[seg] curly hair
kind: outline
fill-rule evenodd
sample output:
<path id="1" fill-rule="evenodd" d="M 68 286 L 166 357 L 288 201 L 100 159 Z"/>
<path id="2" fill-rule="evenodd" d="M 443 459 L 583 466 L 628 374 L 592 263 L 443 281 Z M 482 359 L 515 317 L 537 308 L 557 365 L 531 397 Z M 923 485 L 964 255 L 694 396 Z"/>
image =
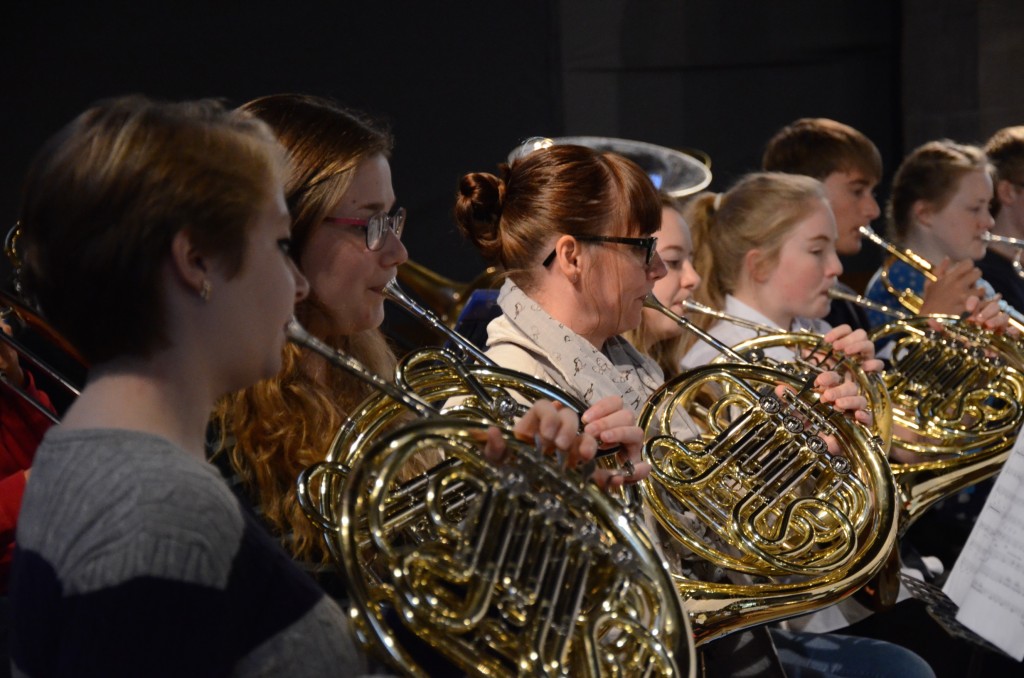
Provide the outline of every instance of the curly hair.
<path id="1" fill-rule="evenodd" d="M 320 546 L 319 533 L 298 505 L 296 481 L 302 469 L 325 459 L 330 443 L 349 414 L 373 391 L 370 386 L 329 366 L 324 359 L 290 344 L 285 348 L 281 372 L 275 377 L 223 398 L 213 416 L 221 436 L 220 450 L 228 454 L 232 465 L 251 494 L 256 498 L 266 522 L 279 534 L 286 549 L 299 561 L 326 562 L 328 555 Z M 342 108 L 329 100 L 287 93 L 254 100 L 241 107 L 270 125 L 287 152 L 291 170 L 286 185 L 286 199 L 293 217 L 293 255 L 298 262 L 313 228 L 344 195 L 360 162 L 368 158 L 391 153 L 391 134 L 362 115 Z M 312 289 L 308 297 L 296 306 L 296 317 L 309 332 L 357 359 L 380 376 L 391 379 L 397 359 L 378 328 L 346 336 L 336 330 L 330 315 Z"/>

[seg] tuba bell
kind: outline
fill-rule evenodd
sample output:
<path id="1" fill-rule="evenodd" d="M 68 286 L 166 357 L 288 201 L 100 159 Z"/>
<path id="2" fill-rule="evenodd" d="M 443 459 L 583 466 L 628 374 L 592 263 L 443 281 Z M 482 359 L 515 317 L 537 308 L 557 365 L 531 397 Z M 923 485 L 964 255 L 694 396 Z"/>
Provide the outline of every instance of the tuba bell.
<path id="1" fill-rule="evenodd" d="M 696 666 L 692 634 L 673 584 L 645 531 L 586 478 L 592 467 L 564 469 L 550 457 L 503 431 L 509 462 L 498 466 L 483 460 L 486 423 L 442 416 L 423 398 L 390 385 L 312 337 L 294 323 L 289 329 L 289 338 L 386 391 L 416 414 L 416 421 L 367 441 L 344 465 L 332 459 L 307 469 L 298 480 L 302 506 L 323 531 L 328 550 L 347 574 L 353 603 L 352 618 L 362 640 L 410 675 L 428 675 L 404 637 L 411 633 L 471 675 L 615 676 L 619 675 L 694 676 Z M 441 451 L 446 459 L 423 476 L 402 483 L 403 467 L 419 455 Z"/>
<path id="2" fill-rule="evenodd" d="M 676 198 L 681 198 L 697 193 L 710 185 L 712 178 L 710 157 L 704 152 L 692 149 L 680 150 L 640 141 L 598 136 L 568 136 L 555 138 L 533 137 L 523 142 L 510 152 L 508 159 L 509 163 L 538 149 L 560 144 L 568 144 L 584 146 L 600 152 L 611 152 L 625 157 L 638 164 L 650 178 L 655 187 Z"/>

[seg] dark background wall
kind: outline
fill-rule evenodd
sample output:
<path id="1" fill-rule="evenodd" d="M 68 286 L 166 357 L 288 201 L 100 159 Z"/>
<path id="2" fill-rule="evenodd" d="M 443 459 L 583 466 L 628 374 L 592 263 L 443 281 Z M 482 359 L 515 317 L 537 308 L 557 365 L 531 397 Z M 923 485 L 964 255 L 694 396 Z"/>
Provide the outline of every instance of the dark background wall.
<path id="1" fill-rule="evenodd" d="M 1014 64 L 1023 63 L 1024 3 L 1013 0 L 931 2 L 927 0 L 777 0 L 762 2 L 731 0 L 518 0 L 514 2 L 365 2 L 217 3 L 183 0 L 173 3 L 30 3 L 19 0 L 5 10 L 5 32 L 0 44 L 0 124 L 4 142 L 0 162 L 0 226 L 16 219 L 20 181 L 33 152 L 53 132 L 96 99 L 131 92 L 172 99 L 214 96 L 235 104 L 273 92 L 300 91 L 329 96 L 390 120 L 398 141 L 393 161 L 397 194 L 410 213 L 407 243 L 413 258 L 452 278 L 468 280 L 484 265 L 456 233 L 448 214 L 459 174 L 493 168 L 519 140 L 532 135 L 591 134 L 633 138 L 667 146 L 701 148 L 713 157 L 714 188 L 724 188 L 741 173 L 757 168 L 764 143 L 777 128 L 800 116 L 829 116 L 856 126 L 878 143 L 890 172 L 910 147 L 938 135 L 980 141 L 1001 125 L 1024 122 L 1024 96 Z M 850 263 L 854 270 L 874 266 L 871 254 Z"/>

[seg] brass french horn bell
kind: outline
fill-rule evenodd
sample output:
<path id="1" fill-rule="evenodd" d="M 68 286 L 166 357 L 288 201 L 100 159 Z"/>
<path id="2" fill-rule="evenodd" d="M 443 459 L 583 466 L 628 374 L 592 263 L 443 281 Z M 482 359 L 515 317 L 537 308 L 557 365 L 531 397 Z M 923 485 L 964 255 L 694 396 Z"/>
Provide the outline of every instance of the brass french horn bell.
<path id="1" fill-rule="evenodd" d="M 441 416 L 429 403 L 370 374 L 352 359 L 322 344 L 293 322 L 288 337 L 385 391 L 417 414 L 415 422 L 368 439 L 341 464 L 331 458 L 306 470 L 299 479 L 299 502 L 321 529 L 329 551 L 348 576 L 354 626 L 362 639 L 410 675 L 427 675 L 395 629 L 399 624 L 471 675 L 612 676 L 624 675 L 694 676 L 696 663 L 692 635 L 678 595 L 647 533 L 581 473 L 565 468 L 503 430 L 508 462 L 497 466 L 481 457 L 487 423 Z M 441 451 L 446 460 L 412 481 L 401 483 L 406 465 L 417 456 Z"/>
<path id="2" fill-rule="evenodd" d="M 645 432 L 644 458 L 652 464 L 651 476 L 637 484 L 643 500 L 662 528 L 682 547 L 669 556 L 677 561 L 672 577 L 684 597 L 699 644 L 746 627 L 815 610 L 838 601 L 860 588 L 883 567 L 897 539 L 895 484 L 875 435 L 820 402 L 808 386 L 809 377 L 756 365 L 648 296 L 647 306 L 660 311 L 724 352 L 726 361 L 687 371 L 670 381 L 649 398 L 639 417 Z M 701 578 L 693 553 L 713 566 L 711 580 Z M 837 441 L 841 453 L 831 454 L 824 436 Z M 696 434 L 679 413 L 690 413 L 698 426 Z M 789 387 L 779 394 L 780 383 Z"/>

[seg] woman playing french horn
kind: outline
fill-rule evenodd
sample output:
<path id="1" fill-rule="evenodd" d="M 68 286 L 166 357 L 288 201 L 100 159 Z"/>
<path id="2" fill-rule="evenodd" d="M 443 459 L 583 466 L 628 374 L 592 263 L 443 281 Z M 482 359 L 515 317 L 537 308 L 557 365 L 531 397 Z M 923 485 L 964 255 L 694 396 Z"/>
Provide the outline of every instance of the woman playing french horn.
<path id="1" fill-rule="evenodd" d="M 654 361 L 635 350 L 620 335 L 639 326 L 646 296 L 668 272 L 657 247 L 656 233 L 662 226 L 662 204 L 651 182 L 638 166 L 622 157 L 578 146 L 556 145 L 516 157 L 500 177 L 489 173 L 466 174 L 461 180 L 454 213 L 459 226 L 487 258 L 501 264 L 509 273 L 498 299 L 503 314 L 488 326 L 488 356 L 503 364 L 550 381 L 588 401 L 609 394 L 621 395 L 627 406 L 638 414 L 648 397 L 662 386 L 663 372 Z M 814 386 L 823 401 L 864 419 L 865 399 L 857 393 L 857 386 L 832 373 L 820 373 Z M 688 274 L 675 300 L 683 296 L 696 283 Z M 685 244 L 678 247 L 685 261 Z"/>
<path id="2" fill-rule="evenodd" d="M 357 358 L 383 378 L 391 378 L 396 360 L 379 329 L 384 316 L 384 288 L 409 255 L 401 241 L 406 215 L 395 199 L 389 162 L 392 140 L 390 133 L 364 115 L 321 98 L 292 94 L 265 96 L 241 107 L 266 122 L 286 149 L 290 165 L 284 193 L 293 218 L 291 255 L 310 283 L 310 295 L 296 305 L 296 317 L 315 337 Z M 344 588 L 321 545 L 319 530 L 304 516 L 296 495 L 296 480 L 303 469 L 324 459 L 332 440 L 348 414 L 372 391 L 370 387 L 330 366 L 321 356 L 293 345 L 285 347 L 282 372 L 220 402 L 216 418 L 228 448 L 218 458 L 229 458 L 231 471 L 238 474 L 243 491 L 295 559 L 314 572 L 322 585 L 339 598 L 345 597 Z M 627 445 L 633 458 L 638 459 L 640 433 L 616 399 L 603 399 L 583 415 L 591 435 L 602 434 L 602 442 Z M 572 413 L 563 410 L 557 417 L 568 420 Z"/>
<path id="3" fill-rule="evenodd" d="M 924 273 L 902 261 L 895 261 L 888 268 L 888 276 L 897 293 L 907 290 L 921 295 L 930 285 L 941 284 L 944 272 L 966 261 L 978 261 L 985 255 L 987 247 L 985 236 L 994 224 L 988 208 L 993 189 L 986 156 L 977 147 L 941 140 L 925 143 L 906 157 L 895 174 L 887 211 L 889 239 L 895 244 L 909 249 L 930 263 L 940 281 L 928 283 Z M 921 313 L 945 313 L 957 315 L 968 311 L 972 322 L 994 331 L 1004 330 L 1009 319 L 1001 309 L 994 291 L 980 276 L 980 270 L 971 269 L 977 286 L 964 289 L 943 308 L 920 308 Z M 865 294 L 867 298 L 893 308 L 900 308 L 900 302 L 882 279 L 883 269 L 879 269 L 868 284 Z M 877 311 L 868 311 L 869 318 L 874 326 L 889 322 L 889 317 Z"/>

